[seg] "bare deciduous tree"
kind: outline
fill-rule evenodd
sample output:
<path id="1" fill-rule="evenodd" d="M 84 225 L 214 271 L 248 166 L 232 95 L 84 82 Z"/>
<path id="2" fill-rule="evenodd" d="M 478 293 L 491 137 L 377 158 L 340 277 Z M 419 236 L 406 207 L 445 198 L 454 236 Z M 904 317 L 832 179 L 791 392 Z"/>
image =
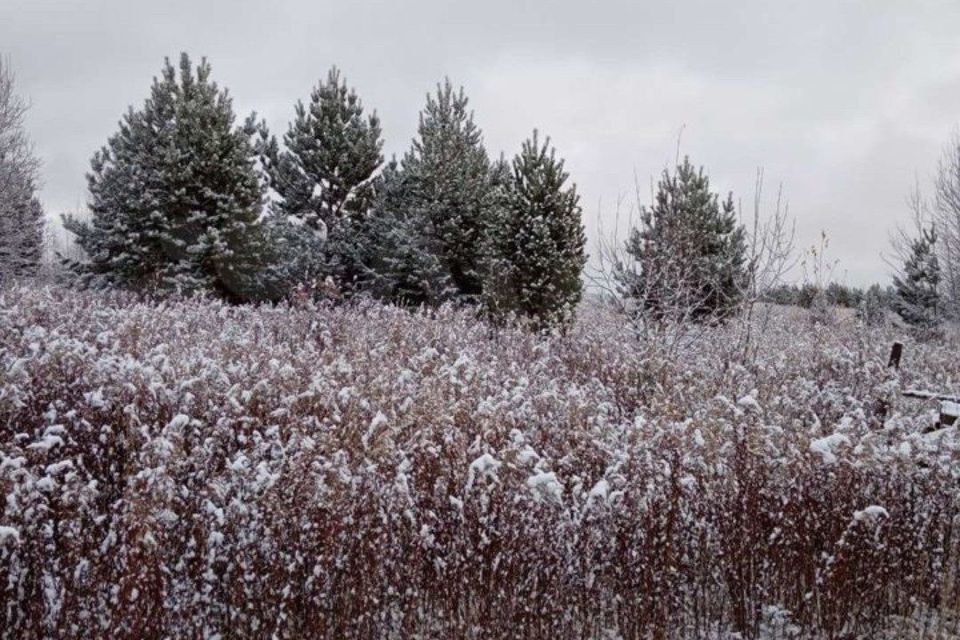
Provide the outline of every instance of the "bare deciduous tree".
<path id="1" fill-rule="evenodd" d="M 945 148 L 939 164 L 934 186 L 934 197 L 930 207 L 930 216 L 938 234 L 939 254 L 942 271 L 942 288 L 945 310 L 948 315 L 955 318 L 960 316 L 960 132 L 956 132 Z M 914 204 L 922 207 L 923 203 L 918 200 Z"/>
<path id="2" fill-rule="evenodd" d="M 784 200 L 782 184 L 778 189 L 774 209 L 770 215 L 763 215 L 763 198 L 764 170 L 758 167 L 755 183 L 752 218 L 748 234 L 748 275 L 741 298 L 743 302 L 742 327 L 739 344 L 745 357 L 749 357 L 751 350 L 755 348 L 754 332 L 758 329 L 762 333 L 770 323 L 769 307 L 763 314 L 756 314 L 757 305 L 770 290 L 782 283 L 785 277 L 798 263 L 795 249 L 796 227 L 795 220 L 789 215 L 789 207 Z M 741 218 L 745 217 L 741 206 Z"/>
<path id="3" fill-rule="evenodd" d="M 39 164 L 34 154 L 24 126 L 24 117 L 29 105 L 15 92 L 15 78 L 8 62 L 0 58 L 0 281 L 33 274 L 40 262 L 43 242 L 43 212 L 36 194 Z"/>

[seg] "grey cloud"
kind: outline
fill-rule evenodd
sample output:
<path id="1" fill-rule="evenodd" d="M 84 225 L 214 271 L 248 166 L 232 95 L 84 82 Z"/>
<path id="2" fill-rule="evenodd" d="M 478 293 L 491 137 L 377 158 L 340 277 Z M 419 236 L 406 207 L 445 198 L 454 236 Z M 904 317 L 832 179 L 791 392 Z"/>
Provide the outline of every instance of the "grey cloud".
<path id="1" fill-rule="evenodd" d="M 678 131 L 684 125 L 683 150 L 709 169 L 716 185 L 749 200 L 756 166 L 765 166 L 770 195 L 782 180 L 805 245 L 826 229 L 841 276 L 856 284 L 887 278 L 881 255 L 890 229 L 907 214 L 904 201 L 916 178 L 927 179 L 960 114 L 960 52 L 954 43 L 960 22 L 960 3 L 935 1 L 688 2 L 490 0 L 486 2 L 416 1 L 366 2 L 207 0 L 156 2 L 108 0 L 0 0 L 0 53 L 9 54 L 33 106 L 28 124 L 45 166 L 44 202 L 52 213 L 75 208 L 85 200 L 84 175 L 90 155 L 114 130 L 127 105 L 141 103 L 164 58 L 183 50 L 211 59 L 216 80 L 230 89 L 241 114 L 257 109 L 279 133 L 291 116 L 293 101 L 304 97 L 331 64 L 338 64 L 369 106 L 382 116 L 389 153 L 402 153 L 413 135 L 424 94 L 445 75 L 466 86 L 491 151 L 512 153 L 534 126 L 551 135 L 580 186 L 588 228 L 595 241 L 599 217 L 609 229 L 617 197 L 632 192 L 635 175 L 645 186 L 673 156 Z"/>

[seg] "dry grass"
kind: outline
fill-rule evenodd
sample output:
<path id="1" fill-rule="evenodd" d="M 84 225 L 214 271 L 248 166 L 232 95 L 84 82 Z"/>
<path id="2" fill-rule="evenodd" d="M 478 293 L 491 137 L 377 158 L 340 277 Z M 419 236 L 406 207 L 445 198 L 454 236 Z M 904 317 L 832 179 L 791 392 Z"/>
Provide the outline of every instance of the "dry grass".
<path id="1" fill-rule="evenodd" d="M 850 317 L 830 326 L 811 326 L 802 316 L 778 310 L 754 357 L 737 356 L 738 326 L 727 326 L 686 344 L 639 340 L 616 317 L 588 309 L 570 335 L 548 338 L 492 329 L 455 310 L 418 315 L 380 306 L 240 308 L 207 301 L 139 302 L 121 296 L 19 288 L 0 293 L 0 490 L 6 497 L 0 522 L 0 638 L 639 638 L 878 637 L 899 620 L 936 619 L 946 630 L 958 605 L 960 441 L 954 431 L 922 437 L 930 407 L 897 399 L 899 387 L 957 385 L 957 336 L 938 344 L 908 344 L 903 381 L 884 368 L 892 331 L 862 328 Z M 883 399 L 891 403 L 885 421 L 876 412 Z"/>

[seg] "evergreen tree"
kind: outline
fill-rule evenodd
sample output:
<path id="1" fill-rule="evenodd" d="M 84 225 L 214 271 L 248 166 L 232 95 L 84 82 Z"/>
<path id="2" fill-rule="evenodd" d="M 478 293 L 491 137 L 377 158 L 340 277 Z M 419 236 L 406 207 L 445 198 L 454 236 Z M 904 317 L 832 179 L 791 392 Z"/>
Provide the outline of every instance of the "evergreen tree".
<path id="1" fill-rule="evenodd" d="M 266 234 L 259 221 L 264 196 L 251 137 L 255 131 L 252 116 L 243 127 L 235 127 L 231 97 L 210 80 L 210 67 L 204 59 L 195 69 L 184 52 L 177 71 L 167 59 L 160 79 L 155 77 L 150 96 L 140 110 L 129 109 L 118 130 L 92 159 L 88 180 L 92 218 L 89 223 L 66 217 L 65 222 L 89 257 L 89 262 L 75 267 L 84 274 L 98 276 L 111 283 L 140 290 L 210 291 L 234 302 L 271 296 L 275 293 L 264 279 L 270 257 Z"/>
<path id="2" fill-rule="evenodd" d="M 38 170 L 38 162 L 33 153 L 22 121 L 27 108 L 26 104 L 16 93 L 13 73 L 0 58 L 0 283 L 6 280 L 35 274 L 42 257 L 44 218 L 43 210 L 36 196 L 36 185 Z"/>
<path id="3" fill-rule="evenodd" d="M 563 322 L 570 317 L 582 294 L 581 274 L 586 260 L 584 249 L 586 240 L 575 185 L 566 185 L 569 176 L 548 139 L 541 146 L 536 130 L 531 139 L 526 140 L 512 163 L 512 175 L 506 173 L 506 162 L 494 164 L 493 185 L 505 185 L 493 191 L 502 194 L 502 205 L 495 207 L 497 215 L 489 230 L 488 249 L 489 257 L 485 299 L 489 310 L 498 315 L 511 312 L 530 319 L 540 328 Z"/>
<path id="4" fill-rule="evenodd" d="M 632 230 L 624 250 L 635 265 L 619 264 L 616 272 L 623 294 L 636 302 L 637 311 L 657 319 L 686 320 L 722 320 L 734 311 L 741 299 L 747 268 L 745 232 L 742 226 L 738 225 L 732 195 L 721 203 L 718 196 L 710 191 L 709 178 L 686 158 L 673 175 L 665 170 L 659 182 L 653 206 L 640 209 L 641 227 Z"/>
<path id="5" fill-rule="evenodd" d="M 475 124 L 462 88 L 455 93 L 449 79 L 437 88 L 436 96 L 428 95 L 426 107 L 421 111 L 417 138 L 403 160 L 402 171 L 408 215 L 423 229 L 433 235 L 425 244 L 435 245 L 438 257 L 449 278 L 452 294 L 461 300 L 477 301 L 482 291 L 483 236 L 491 215 L 490 188 L 490 163 L 482 142 L 482 133 Z"/>
<path id="6" fill-rule="evenodd" d="M 372 213 L 368 217 L 362 234 L 371 250 L 366 262 L 368 267 L 361 286 L 377 298 L 397 304 L 412 306 L 428 305 L 435 306 L 452 295 L 454 291 L 449 275 L 442 261 L 439 237 L 429 218 L 423 216 L 412 200 L 408 174 L 393 160 L 384 169 L 378 181 L 376 198 Z"/>
<path id="7" fill-rule="evenodd" d="M 269 248 L 260 278 L 271 286 L 272 298 L 278 299 L 288 296 L 300 287 L 315 288 L 330 276 L 330 266 L 325 257 L 327 246 L 325 235 L 308 226 L 300 218 L 269 215 L 263 221 L 263 230 Z"/>
<path id="8" fill-rule="evenodd" d="M 7 279 L 24 277 L 36 275 L 42 258 L 44 229 L 45 225 L 43 209 L 39 201 L 33 194 L 34 186 L 28 182 L 21 190 L 30 196 L 15 196 L 9 199 L 10 193 L 5 193 L 6 189 L 0 188 L 0 209 L 0 283 Z"/>
<path id="9" fill-rule="evenodd" d="M 349 88 L 335 66 L 329 72 L 327 78 L 312 91 L 308 105 L 297 102 L 294 119 L 284 137 L 285 150 L 281 151 L 275 138 L 268 138 L 264 126 L 260 150 L 270 185 L 279 198 L 273 204 L 273 211 L 281 217 L 298 219 L 310 230 L 317 231 L 324 240 L 322 261 L 328 274 L 334 275 L 344 288 L 354 288 L 362 276 L 362 267 L 368 248 L 362 245 L 365 220 L 374 198 L 375 173 L 383 161 L 380 123 L 376 113 L 365 117 L 362 103 L 353 89 Z"/>
<path id="10" fill-rule="evenodd" d="M 931 329 L 939 323 L 940 296 L 938 291 L 941 279 L 941 273 L 936 251 L 936 231 L 932 228 L 921 230 L 920 236 L 912 240 L 909 246 L 909 254 L 906 258 L 901 274 L 894 278 L 895 293 L 893 303 L 894 309 L 906 323 L 921 329 Z"/>
<path id="11" fill-rule="evenodd" d="M 858 317 L 866 324 L 870 326 L 877 326 L 883 323 L 885 318 L 885 311 L 888 306 L 888 294 L 881 288 L 879 284 L 872 284 L 865 292 L 861 300 L 857 313 Z"/>

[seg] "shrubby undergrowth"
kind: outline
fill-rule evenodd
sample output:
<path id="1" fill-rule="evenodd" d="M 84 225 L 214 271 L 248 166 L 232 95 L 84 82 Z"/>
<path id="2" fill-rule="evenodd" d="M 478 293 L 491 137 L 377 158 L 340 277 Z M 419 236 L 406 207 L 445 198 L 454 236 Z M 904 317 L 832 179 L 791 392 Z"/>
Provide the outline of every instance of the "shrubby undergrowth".
<path id="1" fill-rule="evenodd" d="M 4 638 L 565 638 L 874 637 L 898 624 L 950 625 L 958 606 L 960 444 L 955 429 L 922 436 L 931 407 L 898 398 L 901 386 L 948 387 L 957 383 L 957 336 L 936 344 L 907 344 L 902 381 L 884 365 L 892 334 L 884 328 L 862 328 L 852 317 L 830 326 L 811 325 L 797 312 L 778 309 L 753 359 L 735 356 L 737 324 L 712 329 L 689 345 L 637 339 L 629 326 L 601 309 L 586 309 L 567 336 L 541 337 L 479 323 L 468 312 L 444 308 L 419 315 L 382 305 L 239 307 L 203 300 L 144 302 L 123 295 L 17 288 L 0 293 L 0 491 L 6 497 L 0 517 L 0 634 Z"/>

